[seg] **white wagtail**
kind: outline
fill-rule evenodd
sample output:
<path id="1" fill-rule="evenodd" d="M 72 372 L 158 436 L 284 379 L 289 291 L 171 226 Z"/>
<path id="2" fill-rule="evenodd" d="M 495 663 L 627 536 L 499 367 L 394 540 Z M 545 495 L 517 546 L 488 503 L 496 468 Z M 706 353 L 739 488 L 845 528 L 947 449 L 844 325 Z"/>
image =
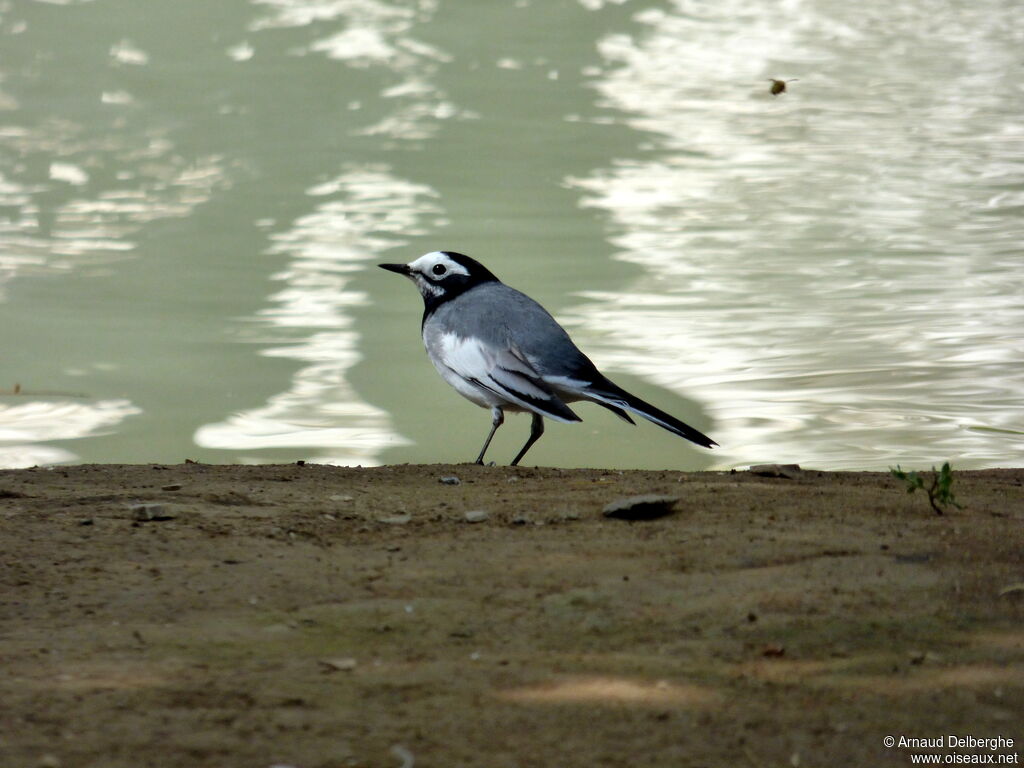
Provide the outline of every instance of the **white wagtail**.
<path id="1" fill-rule="evenodd" d="M 544 432 L 543 417 L 565 423 L 582 421 L 565 403 L 588 399 L 608 409 L 631 424 L 635 423 L 625 411 L 630 411 L 676 434 L 709 449 L 717 443 L 683 422 L 623 390 L 601 374 L 591 360 L 580 351 L 553 317 L 533 299 L 499 281 L 486 267 L 466 255 L 448 251 L 429 252 L 408 264 L 379 264 L 381 268 L 407 276 L 415 283 L 425 303 L 421 329 L 427 355 L 442 377 L 464 397 L 492 412 L 492 427 L 475 462 L 482 465 L 484 455 L 507 410 L 532 413 L 531 436 L 510 464 L 516 465 Z"/>

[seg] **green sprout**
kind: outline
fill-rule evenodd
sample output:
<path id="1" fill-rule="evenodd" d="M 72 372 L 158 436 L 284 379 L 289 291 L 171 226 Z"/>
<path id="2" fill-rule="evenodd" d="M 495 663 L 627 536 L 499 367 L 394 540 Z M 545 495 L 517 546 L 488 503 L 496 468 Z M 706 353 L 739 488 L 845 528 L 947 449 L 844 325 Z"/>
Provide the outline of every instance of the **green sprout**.
<path id="1" fill-rule="evenodd" d="M 962 505 L 958 503 L 952 491 L 953 477 L 952 470 L 948 461 L 942 465 L 941 470 L 932 469 L 933 476 L 930 485 L 926 487 L 924 478 L 916 471 L 905 472 L 898 465 L 894 468 L 890 466 L 890 473 L 896 478 L 905 482 L 907 486 L 907 493 L 912 493 L 919 489 L 927 493 L 929 503 L 936 514 L 942 515 L 946 507 L 951 505 L 959 509 L 963 509 Z"/>

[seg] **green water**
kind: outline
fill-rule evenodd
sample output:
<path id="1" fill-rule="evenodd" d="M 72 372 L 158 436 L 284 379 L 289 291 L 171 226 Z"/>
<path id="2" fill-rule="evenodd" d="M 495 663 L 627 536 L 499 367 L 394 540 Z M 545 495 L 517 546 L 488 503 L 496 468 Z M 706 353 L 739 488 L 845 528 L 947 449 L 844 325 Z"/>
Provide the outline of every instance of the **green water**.
<path id="1" fill-rule="evenodd" d="M 772 460 L 829 468 L 1020 465 L 1024 451 L 1024 123 L 1024 20 L 1012 4 L 997 2 L 880 3 L 793 2 L 766 14 L 739 2 L 380 2 L 376 0 L 66 1 L 0 1 L 0 390 L 0 466 L 77 462 L 258 462 L 306 460 L 353 464 L 472 460 L 489 428 L 489 415 L 448 389 L 425 359 L 419 337 L 420 301 L 410 284 L 373 266 L 438 249 L 463 250 L 548 307 L 606 373 L 628 389 L 703 429 L 723 447 L 705 452 L 647 423 L 631 428 L 596 406 L 580 405 L 583 425 L 551 425 L 526 462 L 571 466 L 721 468 Z M 488 456 L 506 463 L 526 438 L 528 419 L 508 418 Z M 798 78 L 781 97 L 768 94 L 770 77 Z"/>

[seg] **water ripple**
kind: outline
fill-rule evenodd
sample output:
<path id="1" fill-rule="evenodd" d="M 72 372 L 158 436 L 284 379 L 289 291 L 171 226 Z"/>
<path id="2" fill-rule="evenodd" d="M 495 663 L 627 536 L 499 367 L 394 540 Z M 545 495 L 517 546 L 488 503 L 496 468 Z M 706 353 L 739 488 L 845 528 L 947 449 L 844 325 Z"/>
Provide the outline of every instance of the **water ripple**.
<path id="1" fill-rule="evenodd" d="M 289 230 L 275 235 L 271 252 L 287 256 L 288 265 L 272 277 L 286 286 L 269 297 L 271 305 L 258 312 L 249 335 L 263 343 L 271 342 L 260 354 L 302 361 L 289 389 L 272 397 L 265 405 L 236 414 L 221 422 L 202 426 L 196 431 L 195 442 L 202 447 L 240 451 L 287 447 L 319 450 L 314 458 L 324 463 L 374 465 L 382 448 L 408 444 L 408 440 L 397 434 L 387 413 L 363 401 L 349 384 L 346 372 L 361 359 L 358 349 L 361 337 L 352 327 L 351 309 L 366 302 L 366 297 L 348 284 L 375 254 L 404 242 L 401 238 L 424 232 L 422 218 L 441 214 L 432 189 L 394 176 L 384 165 L 353 167 L 307 190 L 312 197 L 335 197 L 317 205 L 316 211 L 299 218 Z"/>
<path id="2" fill-rule="evenodd" d="M 643 267 L 627 294 L 594 296 L 564 316 L 591 334 L 604 361 L 698 396 L 716 417 L 715 436 L 725 447 L 727 464 L 788 460 L 836 468 L 873 467 L 950 457 L 989 466 L 1019 464 L 1024 442 L 1013 429 L 1024 404 L 1022 230 L 1004 220 L 1020 206 L 1024 161 L 1019 122 L 1000 100 L 1024 101 L 1006 68 L 1017 51 L 998 4 L 957 7 L 940 17 L 906 6 L 874 6 L 866 16 L 838 4 L 789 3 L 770 14 L 744 7 L 696 5 L 679 0 L 670 9 L 641 12 L 642 33 L 608 35 L 598 46 L 608 64 L 593 86 L 630 127 L 654 136 L 652 151 L 566 181 L 581 193 L 581 205 L 604 213 L 617 258 Z M 915 89 L 908 105 L 903 72 L 909 52 L 949 75 Z M 870 74 L 846 71 L 845 49 L 867 43 L 875 46 Z M 779 100 L 767 94 L 766 77 L 801 74 L 801 83 Z"/>

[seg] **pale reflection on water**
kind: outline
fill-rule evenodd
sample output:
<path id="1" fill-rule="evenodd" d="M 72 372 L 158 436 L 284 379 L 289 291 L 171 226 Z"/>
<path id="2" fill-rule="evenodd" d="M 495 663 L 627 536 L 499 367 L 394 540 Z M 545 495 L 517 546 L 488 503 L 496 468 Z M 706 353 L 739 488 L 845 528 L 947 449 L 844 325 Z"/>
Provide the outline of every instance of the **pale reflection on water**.
<path id="1" fill-rule="evenodd" d="M 299 219 L 289 231 L 273 235 L 272 252 L 288 256 L 288 267 L 272 277 L 287 286 L 269 297 L 273 305 L 258 312 L 255 327 L 245 334 L 262 344 L 273 343 L 260 354 L 297 359 L 304 365 L 293 376 L 291 388 L 271 398 L 265 406 L 235 414 L 222 423 L 204 425 L 195 433 L 195 442 L 201 447 L 249 452 L 256 449 L 290 447 L 318 451 L 310 457 L 325 463 L 374 465 L 381 450 L 409 443 L 396 433 L 387 413 L 361 400 L 346 378 L 346 372 L 359 361 L 359 335 L 352 327 L 350 308 L 368 302 L 364 293 L 351 289 L 350 280 L 374 254 L 404 242 L 398 238 L 423 232 L 422 217 L 440 213 L 431 189 L 395 178 L 385 167 L 353 168 L 306 191 L 312 198 L 336 198 L 320 204 L 315 212 Z"/>
<path id="2" fill-rule="evenodd" d="M 149 224 L 171 218 L 186 218 L 228 185 L 219 156 L 200 156 L 185 160 L 159 129 L 139 132 L 129 127 L 121 110 L 132 101 L 129 93 L 120 90 L 116 98 L 105 92 L 100 100 L 106 111 L 90 123 L 68 116 L 22 114 L 16 99 L 0 95 L 0 109 L 6 110 L 4 125 L 0 126 L 0 185 L 0 302 L 25 279 L 55 278 L 72 273 L 87 277 L 106 275 L 137 249 L 140 232 Z M 131 400 L 82 397 L 63 401 L 59 395 L 35 396 L 29 388 L 5 405 L 0 398 L 0 468 L 69 462 L 80 458 L 72 449 L 87 440 L 116 434 L 124 419 L 142 412 Z M 40 351 L 41 358 L 58 347 L 50 337 L 24 337 L 18 317 L 6 327 L 8 347 L 0 360 L 10 362 L 12 345 Z M 146 55 L 123 41 L 110 49 L 112 64 L 146 65 Z M 38 381 L 31 370 L 6 366 L 0 387 L 11 387 L 21 380 Z M 50 305 L 32 306 L 33 313 L 59 315 L 64 301 L 56 296 Z M 61 374 L 74 377 L 82 373 L 66 366 Z M 73 441 L 66 447 L 45 444 L 54 441 Z M 13 29 L 19 34 L 28 31 L 14 22 Z M 91 361 L 91 367 L 101 369 L 107 364 Z"/>
<path id="3" fill-rule="evenodd" d="M 75 454 L 64 448 L 45 444 L 45 441 L 73 440 L 110 434 L 126 418 L 141 411 L 126 400 L 79 402 L 56 400 L 52 398 L 36 399 L 29 392 L 22 396 L 0 396 L 0 467 L 17 468 L 74 461 Z M 19 403 L 23 398 L 28 402 Z"/>
<path id="4" fill-rule="evenodd" d="M 443 389 L 414 336 L 419 301 L 407 286 L 371 277 L 370 266 L 440 248 L 464 249 L 545 303 L 612 378 L 626 373 L 656 403 L 706 416 L 721 451 L 687 454 L 647 425 L 625 435 L 590 415 L 577 431 L 553 429 L 537 448 L 537 460 L 572 465 L 722 467 L 781 460 L 828 468 L 923 466 L 949 458 L 959 467 L 1019 465 L 1024 454 L 1024 86 L 1024 31 L 1016 4 L 993 0 L 914 3 L 787 0 L 768 9 L 739 2 L 580 0 L 570 3 L 409 0 L 253 0 L 220 9 L 192 0 L 140 14 L 130 0 L 0 5 L 0 346 L 0 467 L 88 460 L 322 461 L 349 464 L 472 458 L 488 417 Z M 798 78 L 779 98 L 767 92 L 773 77 Z"/>
<path id="5" fill-rule="evenodd" d="M 993 217 L 1001 205 L 1019 221 L 1020 192 L 999 187 L 1024 180 L 1024 128 L 1013 113 L 994 114 L 975 91 L 978 78 L 988 75 L 987 85 L 1021 92 L 1009 80 L 1005 29 L 985 15 L 1006 8 L 965 7 L 941 20 L 914 13 L 897 28 L 878 35 L 877 16 L 830 5 L 831 18 L 797 2 L 766 15 L 759 9 L 677 2 L 674 10 L 644 12 L 639 35 L 608 35 L 598 45 L 611 65 L 593 85 L 628 124 L 651 134 L 651 159 L 628 159 L 567 183 L 583 193 L 581 205 L 603 211 L 618 258 L 642 266 L 648 276 L 633 282 L 628 293 L 592 295 L 569 315 L 616 366 L 652 377 L 668 389 L 681 384 L 708 406 L 729 462 L 800 461 L 836 468 L 881 467 L 900 461 L 919 464 L 946 455 L 979 465 L 1019 464 L 1024 443 L 1019 431 L 1024 375 L 1021 229 Z M 780 102 L 760 88 L 737 100 L 736 82 L 758 82 L 810 62 L 823 71 L 857 45 L 874 48 L 870 79 L 846 69 L 804 79 Z M 949 80 L 916 90 L 915 117 L 908 121 L 903 57 L 895 55 L 909 45 L 939 62 L 962 59 L 967 66 L 948 67 Z M 850 92 L 861 87 L 879 93 L 868 113 Z"/>

